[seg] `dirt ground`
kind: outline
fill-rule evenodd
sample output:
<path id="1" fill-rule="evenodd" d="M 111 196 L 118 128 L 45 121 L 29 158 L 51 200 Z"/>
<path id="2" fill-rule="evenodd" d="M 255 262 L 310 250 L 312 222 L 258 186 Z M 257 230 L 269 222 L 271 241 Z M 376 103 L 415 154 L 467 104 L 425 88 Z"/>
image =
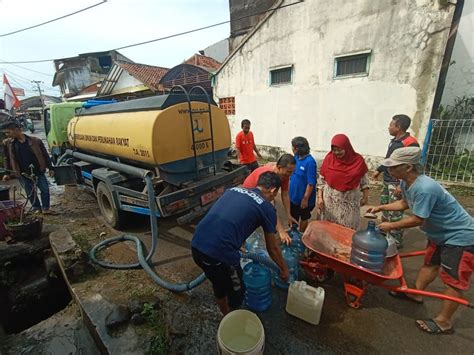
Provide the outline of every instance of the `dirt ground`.
<path id="1" fill-rule="evenodd" d="M 433 317 L 442 304 L 437 299 L 426 299 L 423 305 L 391 298 L 383 288 L 370 287 L 364 299 L 362 308 L 357 310 L 346 306 L 341 278 L 337 276 L 323 285 L 308 283 L 325 288 L 326 296 L 321 321 L 318 326 L 313 326 L 285 313 L 286 293 L 278 289 L 273 290 L 273 303 L 270 309 L 258 315 L 265 328 L 266 343 L 265 354 L 361 353 L 445 353 L 472 354 L 474 341 L 474 310 L 460 307 L 455 320 L 455 334 L 448 336 L 436 336 L 424 334 L 415 327 L 414 320 Z M 214 302 L 209 281 L 189 292 L 177 295 L 157 286 L 143 270 L 116 271 L 102 270 L 99 276 L 108 278 L 108 286 L 104 293 L 109 298 L 126 299 L 130 297 L 153 295 L 163 300 L 163 307 L 167 308 L 167 320 L 170 338 L 167 350 L 171 353 L 214 353 L 216 349 L 216 333 L 221 317 Z M 45 223 L 64 225 L 83 249 L 87 251 L 96 243 L 106 238 L 124 233 L 137 235 L 149 249 L 150 244 L 149 219 L 130 215 L 130 225 L 123 231 L 117 231 L 108 227 L 102 219 L 94 197 L 80 188 L 72 187 L 63 188 L 53 187 L 53 209 L 57 214 L 45 217 Z M 200 271 L 191 259 L 190 242 L 195 225 L 177 226 L 173 219 L 160 219 L 158 248 L 152 260 L 156 272 L 165 279 L 175 282 L 189 281 L 198 275 Z M 133 245 L 118 244 L 104 252 L 103 257 L 113 262 L 130 262 L 136 260 Z M 407 232 L 404 252 L 422 249 L 427 241 L 420 230 L 415 228 Z M 461 189 L 451 189 L 465 208 L 472 214 L 474 210 L 474 197 L 471 190 Z M 422 260 L 418 258 L 411 258 L 404 261 L 404 273 L 408 282 L 413 281 Z M 371 191 L 370 203 L 376 204 L 379 193 L 375 186 Z M 440 293 L 444 288 L 437 279 L 429 289 Z M 473 287 L 465 296 L 474 301 Z"/>

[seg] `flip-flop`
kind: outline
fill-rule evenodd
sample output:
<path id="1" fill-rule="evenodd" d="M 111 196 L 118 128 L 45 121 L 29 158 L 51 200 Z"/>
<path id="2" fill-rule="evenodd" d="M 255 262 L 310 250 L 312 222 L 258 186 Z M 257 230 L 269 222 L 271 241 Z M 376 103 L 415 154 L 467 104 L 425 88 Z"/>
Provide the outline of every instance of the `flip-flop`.
<path id="1" fill-rule="evenodd" d="M 417 327 L 424 332 L 429 334 L 438 335 L 447 335 L 452 334 L 454 333 L 454 329 L 453 327 L 444 330 L 440 328 L 438 324 L 432 319 L 428 319 L 424 320 L 418 320 L 415 322 Z M 427 328 L 425 328 L 418 322 L 423 322 L 424 324 Z"/>
<path id="2" fill-rule="evenodd" d="M 417 300 L 408 296 L 407 294 L 401 292 L 389 291 L 389 295 L 395 298 L 406 300 L 413 302 L 417 304 L 423 304 L 423 300 Z"/>

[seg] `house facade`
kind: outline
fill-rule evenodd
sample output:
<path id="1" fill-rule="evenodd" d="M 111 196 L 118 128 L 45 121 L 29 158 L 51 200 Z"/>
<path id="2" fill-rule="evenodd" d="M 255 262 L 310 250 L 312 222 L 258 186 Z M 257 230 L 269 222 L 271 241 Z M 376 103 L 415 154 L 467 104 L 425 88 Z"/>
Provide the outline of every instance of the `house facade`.
<path id="1" fill-rule="evenodd" d="M 277 155 L 284 151 L 290 151 L 290 140 L 296 136 L 307 136 L 315 157 L 321 159 L 330 148 L 331 137 L 340 132 L 349 136 L 356 150 L 366 156 L 368 161 L 373 164 L 385 155 L 389 137 L 387 129 L 391 117 L 396 114 L 408 114 L 412 119 L 412 132 L 422 143 L 426 133 L 455 7 L 449 2 L 425 0 L 376 1 L 364 0 L 322 2 L 313 0 L 301 2 L 282 0 L 273 3 L 274 11 L 266 13 L 235 47 L 214 76 L 215 99 L 234 109 L 227 112 L 234 138 L 240 128 L 241 119 L 250 119 L 257 144 L 271 155 Z"/>
<path id="2" fill-rule="evenodd" d="M 106 98 L 127 99 L 136 98 L 154 95 L 158 92 L 163 91 L 163 87 L 158 83 L 168 71 L 168 68 L 137 63 L 133 63 L 116 60 L 111 69 L 100 85 L 97 95 L 98 98 Z"/>
<path id="3" fill-rule="evenodd" d="M 80 54 L 79 56 L 54 60 L 55 71 L 52 86 L 59 86 L 62 98 L 71 98 L 80 95 L 83 89 L 100 82 L 106 77 L 110 70 L 114 61 L 119 60 L 130 62 L 132 61 L 116 51 L 109 51 L 105 52 L 99 52 Z"/>

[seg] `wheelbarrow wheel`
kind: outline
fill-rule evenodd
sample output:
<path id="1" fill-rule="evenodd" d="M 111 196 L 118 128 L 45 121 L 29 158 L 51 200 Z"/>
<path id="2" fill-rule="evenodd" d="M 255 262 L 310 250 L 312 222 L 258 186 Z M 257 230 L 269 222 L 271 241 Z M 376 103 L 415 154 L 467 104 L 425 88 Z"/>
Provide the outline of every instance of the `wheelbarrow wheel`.
<path id="1" fill-rule="evenodd" d="M 316 275 L 315 280 L 322 283 L 330 280 L 333 278 L 335 273 L 334 272 L 332 269 L 327 269 L 324 273 Z"/>
<path id="2" fill-rule="evenodd" d="M 303 270 L 305 275 L 308 279 L 322 283 L 328 281 L 334 277 L 335 272 L 331 269 L 320 267 L 304 267 Z"/>

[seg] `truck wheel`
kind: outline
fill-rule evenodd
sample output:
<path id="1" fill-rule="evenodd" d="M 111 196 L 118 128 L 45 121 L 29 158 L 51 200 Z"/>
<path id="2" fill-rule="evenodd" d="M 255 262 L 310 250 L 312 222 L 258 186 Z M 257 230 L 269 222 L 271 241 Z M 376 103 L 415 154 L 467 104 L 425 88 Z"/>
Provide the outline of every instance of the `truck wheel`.
<path id="1" fill-rule="evenodd" d="M 96 195 L 99 207 L 102 215 L 107 223 L 112 227 L 118 229 L 121 225 L 121 214 L 115 205 L 112 195 L 107 186 L 103 181 L 98 183 L 96 191 Z"/>

